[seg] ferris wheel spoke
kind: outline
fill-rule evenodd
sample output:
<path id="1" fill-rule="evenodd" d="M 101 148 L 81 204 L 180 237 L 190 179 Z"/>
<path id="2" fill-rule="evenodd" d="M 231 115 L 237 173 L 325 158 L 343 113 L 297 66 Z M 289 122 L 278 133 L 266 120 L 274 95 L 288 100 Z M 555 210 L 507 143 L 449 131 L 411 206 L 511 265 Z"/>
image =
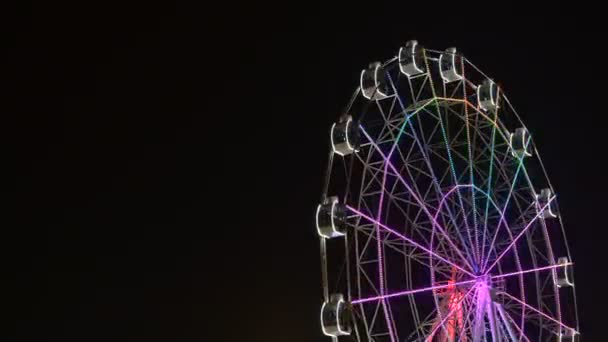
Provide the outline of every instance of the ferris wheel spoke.
<path id="1" fill-rule="evenodd" d="M 440 285 L 431 286 L 417 289 L 402 291 L 394 293 L 383 295 L 353 300 L 351 304 L 359 304 L 397 297 L 416 294 L 421 293 L 448 288 L 461 285 L 470 284 L 476 282 L 476 279 L 469 280 L 463 281 L 450 284 Z"/>
<path id="2" fill-rule="evenodd" d="M 504 323 L 509 325 L 509 320 L 512 325 L 510 326 L 515 327 L 515 328 L 518 332 L 520 337 L 524 339 L 528 342 L 530 342 L 530 339 L 529 339 L 511 316 L 504 308 L 500 307 L 501 313 L 501 315 L 504 315 L 507 320 L 508 321 Z"/>
<path id="3" fill-rule="evenodd" d="M 475 327 L 476 306 L 477 302 L 476 298 L 473 294 L 469 299 L 468 298 L 469 304 L 467 315 L 468 332 L 467 330 L 467 332 L 471 340 L 473 340 L 473 336 Z"/>
<path id="4" fill-rule="evenodd" d="M 431 180 L 433 185 L 438 193 L 441 193 L 439 183 L 433 169 L 428 155 L 423 147 L 416 131 L 413 127 L 413 125 L 409 125 L 411 130 L 412 135 L 422 155 L 428 169 L 431 174 Z M 422 130 L 422 126 L 418 113 L 423 110 L 427 112 L 426 107 L 433 103 L 437 104 L 437 98 L 434 97 L 423 104 L 423 105 L 407 116 L 406 121 L 415 115 L 418 120 L 419 125 Z M 407 115 L 407 111 L 402 99 L 399 95 L 392 78 L 389 77 L 389 82 L 396 96 L 395 95 L 396 100 L 400 107 L 402 112 Z M 462 246 L 467 250 L 467 256 L 473 254 L 468 249 L 467 244 L 464 242 L 459 230 L 456 230 L 462 242 Z M 454 216 L 451 210 L 448 207 L 448 213 L 453 222 L 455 222 Z M 405 122 L 400 131 L 401 134 L 406 126 Z M 428 190 L 432 190 L 430 186 Z M 469 260 L 471 264 L 473 260 Z"/>
<path id="5" fill-rule="evenodd" d="M 553 195 L 548 201 L 539 211 L 534 217 L 511 242 L 497 258 L 492 264 L 485 272 L 486 276 L 492 270 L 501 259 L 516 243 L 523 235 L 541 215 L 544 210 L 548 207 L 555 198 Z"/>
<path id="6" fill-rule="evenodd" d="M 510 202 L 519 175 L 523 168 L 524 173 L 526 172 L 524 167 L 524 157 L 518 157 L 517 164 L 517 169 L 515 170 L 515 174 L 511 183 L 511 186 L 501 213 L 500 212 L 500 216 L 504 218 L 506 210 L 509 205 L 509 200 Z M 500 223 L 496 228 L 494 232 L 494 236 L 490 245 L 489 250 L 491 251 L 496 241 L 496 237 L 498 236 L 498 232 L 501 228 Z M 489 252 L 488 253 L 488 258 L 484 262 L 482 266 L 484 270 L 487 266 L 489 261 Z M 529 138 L 526 144 L 526 147 L 530 142 Z"/>
<path id="7" fill-rule="evenodd" d="M 569 331 L 576 331 L 576 329 L 572 328 L 553 317 L 547 314 L 527 303 L 503 291 L 498 291 L 497 293 L 505 296 L 521 305 L 525 308 L 556 324 L 561 328 L 563 328 Z M 555 333 L 555 331 L 552 332 Z"/>
<path id="8" fill-rule="evenodd" d="M 388 239 L 383 239 L 382 243 L 391 251 L 401 254 L 409 260 L 413 260 L 421 266 L 428 267 L 429 261 L 427 253 L 415 253 L 412 251 L 405 250 L 405 247 L 412 246 L 408 242 L 400 238 L 395 241 L 388 241 Z M 451 275 L 451 268 L 444 270 L 437 266 L 435 268 L 435 272 L 441 275 L 447 280 Z M 364 234 L 368 236 L 368 241 L 375 240 L 375 235 L 373 231 L 361 230 L 359 226 L 353 225 L 354 228 L 360 230 Z M 374 259 L 368 260 L 359 259 L 358 261 L 360 265 L 365 265 L 378 263 L 376 257 Z M 368 248 L 369 244 L 368 242 L 363 248 L 363 250 Z M 376 293 L 381 294 L 377 290 Z"/>
<path id="9" fill-rule="evenodd" d="M 448 264 L 473 277 L 475 277 L 475 275 L 462 267 L 444 257 L 439 255 L 433 251 L 411 239 L 396 231 L 367 215 L 356 209 L 348 205 L 347 204 L 346 208 L 356 214 L 364 218 L 370 222 L 378 225 L 378 226 L 408 242 L 418 248 L 424 251 L 442 261 Z"/>
<path id="10" fill-rule="evenodd" d="M 441 128 L 441 131 L 449 163 L 454 183 L 458 184 L 458 178 L 456 175 L 454 164 L 452 158 L 450 147 L 445 127 L 443 123 L 442 112 L 437 100 L 439 99 L 436 93 L 435 88 L 431 74 L 431 70 L 429 67 L 429 60 L 426 55 L 426 51 L 423 50 L 424 61 L 426 66 L 426 72 L 428 76 L 431 86 L 433 97 L 436 101 L 434 101 L 436 108 L 438 116 L 438 120 Z M 464 208 L 462 204 L 462 196 L 458 190 L 458 197 L 461 203 L 460 207 L 461 207 L 466 229 L 467 235 L 471 247 L 473 244 L 470 233 L 470 228 L 464 212 Z M 470 252 L 469 257 L 475 259 L 475 254 Z M 470 259 L 471 266 L 475 265 L 474 261 Z M 444 93 L 445 95 L 445 82 L 444 85 Z M 463 245 L 465 246 L 468 244 L 464 243 Z M 474 270 L 477 267 L 473 267 Z"/>
<path id="11" fill-rule="evenodd" d="M 455 185 L 459 185 L 459 177 L 457 176 L 454 162 L 452 154 L 451 144 L 448 142 L 448 138 L 446 128 L 443 121 L 441 108 L 439 107 L 438 102 L 435 102 L 436 108 L 438 114 L 440 129 L 443 138 L 451 172 L 452 178 Z M 457 195 L 460 205 L 461 211 L 465 225 L 466 233 L 469 242 L 469 246 L 474 247 L 473 241 L 471 235 L 471 229 L 468 222 L 467 216 L 464 210 L 464 206 L 461 192 L 457 188 Z M 478 259 L 474 251 L 472 251 L 470 256 L 473 260 Z M 476 262 L 471 261 L 473 265 Z"/>
<path id="12" fill-rule="evenodd" d="M 570 262 L 566 262 L 568 263 L 565 263 L 554 265 L 539 267 L 536 268 L 519 271 L 502 274 L 490 277 L 493 279 L 499 279 L 513 276 L 525 274 L 527 273 L 538 272 L 546 270 L 553 270 L 558 268 L 565 267 L 572 265 L 574 264 Z"/>
<path id="13" fill-rule="evenodd" d="M 409 191 L 414 199 L 425 212 L 431 219 L 433 217 L 419 197 L 415 194 L 413 190 L 398 172 L 394 166 L 390 161 L 386 159 L 384 154 L 374 142 L 368 134 L 363 127 L 360 127 L 362 132 L 374 147 L 377 151 L 386 161 L 386 165 L 397 175 L 397 177 Z M 454 250 L 462 259 L 468 267 L 472 269 L 472 268 L 467 259 L 457 247 L 445 232 L 445 231 L 437 222 L 433 222 L 433 225 L 437 227 L 450 244 Z"/>
<path id="14" fill-rule="evenodd" d="M 520 170 L 523 168 L 523 157 L 518 161 L 518 165 L 514 176 L 504 205 L 502 210 L 500 214 L 501 219 L 504 219 L 506 211 L 513 194 L 513 191 L 515 187 Z M 489 260 L 489 255 L 496 241 L 497 236 L 501 226 L 501 224 L 498 224 L 495 230 L 491 243 L 489 247 L 488 258 L 483 262 L 482 269 L 486 270 L 485 269 Z"/>
<path id="15" fill-rule="evenodd" d="M 465 103 L 464 107 L 466 128 L 467 143 L 470 177 L 469 183 L 475 185 L 474 174 L 472 147 L 468 107 Z M 480 264 L 481 262 L 480 258 L 481 254 L 480 252 L 478 223 L 477 220 L 477 209 L 475 195 L 475 191 L 474 187 L 471 187 L 471 194 L 473 213 L 473 226 L 474 232 L 477 263 Z M 466 87 L 463 83 L 463 99 L 467 99 Z M 465 79 L 464 62 L 461 65 L 463 79 Z"/>
<path id="16" fill-rule="evenodd" d="M 411 333 L 405 340 L 409 342 L 417 342 L 424 341 L 423 335 L 426 335 L 426 329 L 430 331 L 433 327 L 433 323 L 437 314 L 437 309 L 433 308 L 424 318 L 422 322 L 417 326 L 416 330 Z M 416 338 L 413 340 L 411 339 Z M 414 337 L 417 336 L 417 338 Z"/>
<path id="17" fill-rule="evenodd" d="M 490 162 L 488 170 L 487 183 L 487 188 L 486 192 L 491 194 L 492 178 L 493 168 L 494 164 L 495 150 L 496 130 L 497 126 L 496 121 L 498 115 L 498 111 L 496 108 L 494 111 L 494 120 L 492 126 L 491 140 L 490 153 Z M 485 263 L 484 259 L 485 255 L 485 247 L 486 233 L 488 228 L 488 224 L 489 204 L 490 196 L 487 196 L 486 199 L 484 221 L 484 227 L 482 235 L 481 263 Z M 497 94 L 501 91 L 498 87 Z M 496 97 L 500 98 L 499 96 Z M 498 106 L 498 100 L 497 103 Z"/>
<path id="18" fill-rule="evenodd" d="M 453 161 L 450 147 L 445 126 L 443 122 L 441 109 L 436 100 L 435 104 L 438 116 L 444 143 L 447 155 L 449 162 L 451 172 L 453 177 L 453 181 L 458 185 L 458 178 L 456 175 L 455 167 Z M 464 212 L 464 207 L 462 204 L 462 196 L 459 190 L 458 193 L 458 197 L 461 205 L 462 213 L 464 218 L 465 226 L 470 246 L 473 246 L 473 242 L 471 238 L 471 234 L 469 225 Z M 428 60 L 426 56 L 426 52 L 423 50 L 424 59 L 426 66 L 427 73 L 431 82 L 431 88 L 433 93 L 433 97 L 436 99 L 438 98 L 432 81 L 431 72 L 428 64 Z M 444 95 L 445 93 L 445 82 L 444 84 Z M 476 258 L 474 254 L 470 257 Z"/>

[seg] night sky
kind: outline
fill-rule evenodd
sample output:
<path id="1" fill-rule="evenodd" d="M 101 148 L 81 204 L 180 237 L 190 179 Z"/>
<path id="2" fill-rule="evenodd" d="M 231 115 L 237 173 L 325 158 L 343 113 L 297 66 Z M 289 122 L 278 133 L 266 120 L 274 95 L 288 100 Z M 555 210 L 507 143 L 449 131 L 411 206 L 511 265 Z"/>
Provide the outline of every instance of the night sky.
<path id="1" fill-rule="evenodd" d="M 606 180 L 606 53 L 599 8 L 511 9 L 466 9 L 464 5 L 411 7 L 404 1 L 379 9 L 372 5 L 329 8 L 320 4 L 244 5 L 230 2 L 212 7 L 181 4 L 112 6 L 37 4 L 15 9 L 5 45 L 7 60 L 3 68 L 6 143 L 17 161 L 5 158 L 5 167 L 16 167 L 16 178 L 5 178 L 18 225 L 5 225 L 9 267 L 20 294 L 10 334 L 18 341 L 211 341 L 317 342 L 328 341 L 321 333 L 317 314 L 322 300 L 319 249 L 313 215 L 320 195 L 329 146 L 328 133 L 358 83 L 359 71 L 371 61 L 390 59 L 407 40 L 416 39 L 423 45 L 440 51 L 453 45 L 500 84 L 534 136 L 557 194 L 574 259 L 581 328 L 585 341 L 605 341 L 605 318 L 597 313 L 606 307 Z"/>

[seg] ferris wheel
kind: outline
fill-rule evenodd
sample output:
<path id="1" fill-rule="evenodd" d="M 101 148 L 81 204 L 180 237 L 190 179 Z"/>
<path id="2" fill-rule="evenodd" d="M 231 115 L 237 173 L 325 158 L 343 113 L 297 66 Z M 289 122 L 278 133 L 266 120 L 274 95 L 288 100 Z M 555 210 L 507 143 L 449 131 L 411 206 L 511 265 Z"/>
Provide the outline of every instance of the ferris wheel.
<path id="1" fill-rule="evenodd" d="M 525 126 L 499 85 L 453 48 L 439 51 L 424 48 L 415 41 L 410 41 L 389 61 L 372 63 L 361 72 L 359 84 L 345 110 L 330 130 L 331 147 L 323 192 L 316 213 L 316 227 L 320 237 L 324 300 L 320 311 L 322 332 L 336 341 L 400 342 L 405 341 L 578 341 L 580 336 L 574 289 L 573 266 L 554 189 L 548 178 L 531 133 Z"/>

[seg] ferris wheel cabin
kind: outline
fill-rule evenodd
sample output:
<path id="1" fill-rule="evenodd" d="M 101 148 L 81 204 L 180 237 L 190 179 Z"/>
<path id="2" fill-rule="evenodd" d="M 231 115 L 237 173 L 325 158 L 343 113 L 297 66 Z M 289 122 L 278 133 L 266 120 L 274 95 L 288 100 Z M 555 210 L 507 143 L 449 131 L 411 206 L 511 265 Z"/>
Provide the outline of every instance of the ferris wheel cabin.
<path id="1" fill-rule="evenodd" d="M 511 152 L 514 157 L 521 158 L 530 157 L 532 154 L 531 142 L 531 138 L 526 128 L 521 127 L 516 129 L 515 132 L 510 134 L 509 143 L 511 148 Z"/>
<path id="2" fill-rule="evenodd" d="M 360 77 L 360 85 L 361 91 L 364 97 L 369 100 L 379 100 L 388 97 L 388 84 L 387 84 L 385 71 L 380 62 L 375 62 L 370 64 L 367 69 L 362 70 Z"/>
<path id="3" fill-rule="evenodd" d="M 321 326 L 324 335 L 334 337 L 350 335 L 351 329 L 345 302 L 342 294 L 331 294 L 329 301 L 323 303 L 321 310 Z"/>
<path id="4" fill-rule="evenodd" d="M 417 40 L 411 40 L 407 42 L 405 47 L 401 47 L 399 51 L 399 66 L 401 73 L 405 74 L 406 76 L 411 77 L 421 74 L 425 72 L 424 61 L 424 57 L 423 50 L 418 44 Z"/>
<path id="5" fill-rule="evenodd" d="M 359 129 L 356 123 L 354 123 L 351 116 L 347 116 L 344 120 L 334 124 L 331 129 L 331 136 L 332 150 L 337 154 L 343 156 L 351 154 L 359 151 L 360 141 L 360 134 Z"/>
<path id="6" fill-rule="evenodd" d="M 575 330 L 569 329 L 565 329 L 560 332 L 560 333 L 558 337 L 558 342 L 578 342 L 580 341 L 579 336 L 580 336 Z"/>
<path id="7" fill-rule="evenodd" d="M 318 205 L 316 213 L 316 225 L 318 233 L 321 237 L 328 239 L 345 235 L 345 225 L 346 209 L 344 205 L 338 202 L 338 197 L 329 197 L 325 203 Z"/>
<path id="8" fill-rule="evenodd" d="M 568 257 L 559 257 L 557 263 L 559 265 L 565 265 L 556 269 L 555 278 L 555 283 L 559 288 L 564 287 L 574 287 L 573 275 L 573 271 L 572 264 L 570 264 Z"/>
<path id="9" fill-rule="evenodd" d="M 541 216 L 546 219 L 550 218 L 554 218 L 558 216 L 558 212 L 556 203 L 554 199 L 554 193 L 550 188 L 546 188 L 541 190 L 540 194 L 536 194 L 537 207 L 540 212 Z"/>
<path id="10" fill-rule="evenodd" d="M 449 83 L 460 80 L 463 78 L 459 71 L 462 70 L 462 58 L 456 58 L 456 47 L 452 47 L 447 49 L 444 53 L 440 55 L 439 60 L 441 78 L 443 79 L 444 83 Z"/>
<path id="11" fill-rule="evenodd" d="M 482 84 L 478 86 L 477 91 L 477 97 L 479 106 L 482 110 L 487 111 L 491 111 L 497 109 L 497 96 L 498 90 L 497 86 L 492 80 L 486 79 Z"/>

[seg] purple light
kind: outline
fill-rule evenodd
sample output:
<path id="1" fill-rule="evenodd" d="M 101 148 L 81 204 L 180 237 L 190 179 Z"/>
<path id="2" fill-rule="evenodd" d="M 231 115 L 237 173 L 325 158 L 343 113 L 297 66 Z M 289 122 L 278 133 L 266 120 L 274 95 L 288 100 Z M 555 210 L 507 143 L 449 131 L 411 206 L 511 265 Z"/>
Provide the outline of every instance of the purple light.
<path id="1" fill-rule="evenodd" d="M 477 188 L 474 184 L 458 184 L 460 185 L 456 185 L 446 193 L 444 194 L 440 203 L 438 207 L 437 212 L 434 217 L 434 221 L 437 221 L 438 216 L 440 212 L 440 210 L 443 206 L 449 195 L 450 195 L 456 190 L 461 187 L 470 187 L 474 189 L 472 190 L 477 190 L 484 194 L 493 205 L 495 208 L 500 209 L 498 207 L 490 197 L 489 194 L 482 190 Z M 504 215 L 501 215 L 500 221 L 504 224 L 507 229 L 510 229 L 504 217 Z"/>
<path id="2" fill-rule="evenodd" d="M 534 272 L 551 269 L 568 266 L 574 264 L 569 262 L 570 263 L 567 263 L 556 265 L 541 267 L 538 268 L 521 271 L 513 272 L 499 275 L 493 276 L 490 278 L 495 279 L 502 278 L 510 276 Z"/>
<path id="3" fill-rule="evenodd" d="M 507 247 L 487 270 L 484 274 L 488 274 L 492 269 L 500 260 L 513 246 L 518 240 L 527 230 L 540 216 L 544 210 L 552 201 L 552 200 L 556 198 L 554 197 L 549 200 L 547 204 L 541 208 L 541 209 L 537 214 L 524 228 L 511 243 Z"/>
<path id="4" fill-rule="evenodd" d="M 346 204 L 347 209 L 360 216 L 366 219 L 370 222 L 376 224 L 391 233 L 408 242 L 416 247 L 421 249 L 428 253 L 445 262 L 465 273 L 475 278 L 475 275 L 452 262 L 444 258 L 427 248 L 423 246 L 392 229 L 381 223 L 366 215 L 354 208 Z"/>
<path id="5" fill-rule="evenodd" d="M 521 304 L 527 308 L 538 313 L 539 314 L 552 321 L 569 330 L 576 331 L 576 330 L 566 325 L 552 317 L 548 315 L 533 307 L 528 304 L 509 294 L 505 292 L 498 292 L 504 295 Z"/>
<path id="6" fill-rule="evenodd" d="M 372 301 L 401 296 L 413 294 L 432 290 L 436 290 L 455 286 L 472 283 L 476 282 L 476 280 L 466 280 L 468 281 L 457 282 L 452 284 L 440 285 L 417 289 L 404 291 L 399 292 L 391 294 L 372 297 L 360 299 L 352 301 L 352 304 L 360 304 Z"/>
<path id="7" fill-rule="evenodd" d="M 530 342 L 530 340 L 524 333 L 521 329 L 516 323 L 513 319 L 506 311 L 502 310 L 503 312 L 506 316 L 513 324 L 513 326 L 517 329 L 520 334 L 520 336 L 524 338 L 526 341 Z M 507 323 L 509 322 L 504 322 Z"/>
<path id="8" fill-rule="evenodd" d="M 426 206 L 420 199 L 413 190 L 407 183 L 400 174 L 400 173 L 390 161 L 386 159 L 386 157 L 377 145 L 361 125 L 360 127 L 361 131 L 365 136 L 370 143 L 384 159 L 386 163 L 396 175 L 398 178 L 407 189 L 411 195 L 425 212 L 430 219 L 434 218 L 433 217 L 426 207 Z M 443 234 L 445 238 L 457 254 L 462 258 L 464 262 L 468 264 L 467 260 L 462 253 L 453 242 L 437 221 L 433 220 L 433 225 L 437 227 L 439 231 Z M 472 273 L 466 272 L 470 275 Z"/>
<path id="9" fill-rule="evenodd" d="M 384 299 L 384 295 L 385 281 L 383 271 L 383 256 L 382 241 L 380 233 L 380 229 L 378 225 L 376 228 L 377 254 L 378 260 L 378 272 L 381 297 L 381 302 L 388 329 L 389 335 L 391 342 L 394 342 L 395 339 L 393 335 L 392 326 L 389 313 L 387 308 L 387 304 Z M 385 164 L 382 180 L 382 185 L 378 207 L 376 221 L 380 223 L 381 217 L 385 190 L 386 178 L 388 162 L 396 144 L 394 144 L 390 152 Z"/>

